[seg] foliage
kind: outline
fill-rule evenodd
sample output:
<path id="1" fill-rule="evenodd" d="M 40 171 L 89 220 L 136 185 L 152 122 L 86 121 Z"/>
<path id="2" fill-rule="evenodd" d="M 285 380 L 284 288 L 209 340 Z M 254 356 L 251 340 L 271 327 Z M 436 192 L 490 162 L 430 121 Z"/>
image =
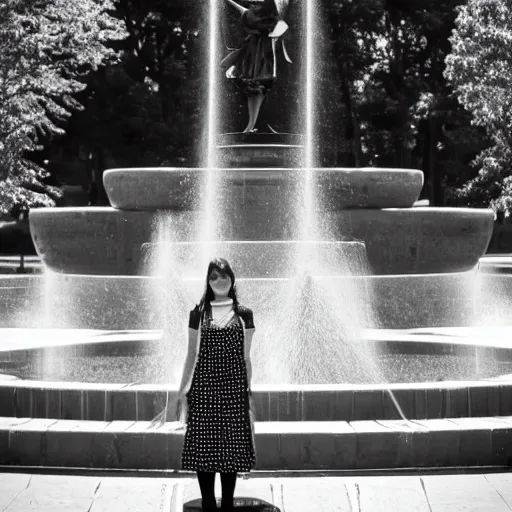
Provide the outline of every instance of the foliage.
<path id="1" fill-rule="evenodd" d="M 108 167 L 125 166 L 198 165 L 203 138 L 205 102 L 207 95 L 207 3 L 184 0 L 114 0 L 110 3 L 90 0 L 74 5 L 63 0 L 7 0 L 13 11 L 0 7 L 0 51 L 0 77 L 0 143 L 10 145 L 1 154 L 4 197 L 11 194 L 9 205 L 50 204 L 57 193 L 42 169 L 43 154 L 48 161 L 54 185 L 92 182 L 101 185 L 101 172 Z M 474 206 L 493 204 L 495 208 L 509 209 L 510 123 L 510 0 L 331 0 L 316 2 L 320 12 L 319 29 L 315 31 L 316 92 L 315 121 L 318 128 L 318 164 L 330 166 L 373 166 L 421 168 L 426 178 L 422 195 L 435 204 L 470 204 Z M 303 3 L 298 3 L 288 42 L 293 65 L 280 67 L 280 79 L 266 101 L 261 117 L 280 130 L 299 131 L 304 108 L 302 93 L 304 27 L 300 23 Z M 224 102 L 223 128 L 230 131 L 245 114 L 245 102 L 223 81 L 221 96 Z M 7 98 L 7 77 L 18 90 L 17 100 Z M 89 19 L 92 31 L 81 30 L 79 19 Z M 44 35 L 39 26 L 53 27 L 54 33 Z M 45 146 L 38 158 L 33 150 Z M 236 27 L 226 33 L 237 35 Z"/>
<path id="2" fill-rule="evenodd" d="M 344 127 L 343 134 L 347 143 L 330 165 L 341 165 L 401 167 L 418 167 L 424 170 L 426 181 L 424 195 L 428 196 L 433 204 L 442 204 L 445 199 L 439 186 L 446 179 L 441 161 L 443 149 L 453 154 L 452 141 L 444 137 L 443 131 L 446 124 L 458 124 L 464 117 L 458 104 L 451 97 L 451 92 L 443 75 L 446 55 L 450 52 L 449 36 L 454 26 L 456 7 L 465 0 L 367 0 L 356 2 L 345 0 L 336 0 L 327 4 L 322 23 L 330 29 L 330 67 L 324 65 L 321 82 L 324 86 L 322 97 L 327 96 L 324 91 L 333 85 L 329 81 L 338 66 L 335 84 L 339 84 L 339 94 L 335 101 L 332 95 L 319 110 L 325 118 L 321 140 L 328 140 L 340 135 L 335 128 L 341 123 Z M 337 102 L 342 108 L 332 107 Z"/>
<path id="3" fill-rule="evenodd" d="M 122 23 L 110 15 L 111 1 L 82 0 L 76 3 L 65 0 L 4 0 L 0 5 L 0 211 L 25 210 L 32 206 L 52 205 L 60 193 L 58 189 L 45 183 L 48 173 L 43 167 L 27 159 L 27 153 L 42 149 L 41 143 L 63 134 L 63 123 L 68 119 L 72 112 L 81 108 L 74 96 L 85 87 L 83 77 L 99 66 L 115 63 L 118 58 L 116 51 L 109 47 L 109 41 L 125 37 Z"/>
<path id="4" fill-rule="evenodd" d="M 120 51 L 120 63 L 101 68 L 87 76 L 87 89 L 77 96 L 84 109 L 73 116 L 67 127 L 65 136 L 47 145 L 46 152 L 52 174 L 57 182 L 80 185 L 98 190 L 98 195 L 89 198 L 91 204 L 109 204 L 102 186 L 102 172 L 109 167 L 158 166 L 198 166 L 200 157 L 198 149 L 201 144 L 201 123 L 207 86 L 204 60 L 207 54 L 204 50 L 206 32 L 202 30 L 204 5 L 178 0 L 171 2 L 156 0 L 141 2 L 130 0 L 117 0 L 115 15 L 127 26 L 128 38 L 116 44 Z"/>
<path id="5" fill-rule="evenodd" d="M 456 30 L 451 38 L 452 52 L 447 59 L 446 76 L 453 86 L 460 102 L 472 115 L 472 124 L 485 128 L 492 145 L 479 154 L 473 163 L 478 169 L 478 176 L 470 180 L 458 190 L 457 196 L 461 202 L 471 205 L 491 205 L 495 210 L 508 211 L 512 210 L 512 17 L 512 0 L 469 0 L 466 5 L 461 7 L 456 21 Z"/>

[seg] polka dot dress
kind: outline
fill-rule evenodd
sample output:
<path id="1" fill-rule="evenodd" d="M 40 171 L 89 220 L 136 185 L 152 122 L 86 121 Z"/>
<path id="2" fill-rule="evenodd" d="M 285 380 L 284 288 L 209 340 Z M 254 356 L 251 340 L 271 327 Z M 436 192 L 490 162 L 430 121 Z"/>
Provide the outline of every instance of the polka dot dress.
<path id="1" fill-rule="evenodd" d="M 187 424 L 182 455 L 182 469 L 190 471 L 229 472 L 246 472 L 251 470 L 255 463 L 255 453 L 252 426 L 250 418 L 248 386 L 243 343 L 244 338 L 243 327 L 239 317 L 236 313 L 225 327 L 219 327 L 212 324 L 211 317 L 206 317 L 201 328 L 201 335 L 199 352 L 190 389 L 187 394 L 188 409 Z"/>

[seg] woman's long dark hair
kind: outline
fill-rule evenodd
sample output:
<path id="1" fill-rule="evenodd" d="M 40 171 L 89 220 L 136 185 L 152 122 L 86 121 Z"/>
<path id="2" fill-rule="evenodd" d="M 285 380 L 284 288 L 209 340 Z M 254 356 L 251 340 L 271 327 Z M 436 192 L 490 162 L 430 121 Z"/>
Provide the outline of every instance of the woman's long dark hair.
<path id="1" fill-rule="evenodd" d="M 237 314 L 239 305 L 235 283 L 235 275 L 230 265 L 226 259 L 218 257 L 214 257 L 209 263 L 206 275 L 205 289 L 199 304 L 199 308 L 201 312 L 201 318 L 204 319 L 205 312 L 210 311 L 211 309 L 211 301 L 215 299 L 215 295 L 213 290 L 209 284 L 209 279 L 213 271 L 216 270 L 221 273 L 227 274 L 231 279 L 231 286 L 228 295 L 233 301 L 233 309 Z"/>
<path id="2" fill-rule="evenodd" d="M 277 17 L 278 13 L 274 0 L 264 0 L 264 2 L 251 6 L 251 7 L 258 16 L 267 17 Z"/>

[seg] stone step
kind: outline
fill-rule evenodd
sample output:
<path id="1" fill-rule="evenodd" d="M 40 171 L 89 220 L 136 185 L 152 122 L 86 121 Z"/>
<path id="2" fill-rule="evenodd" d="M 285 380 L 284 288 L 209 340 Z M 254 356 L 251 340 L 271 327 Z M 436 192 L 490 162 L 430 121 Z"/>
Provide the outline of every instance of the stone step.
<path id="1" fill-rule="evenodd" d="M 147 385 L 99 384 L 11 380 L 0 382 L 0 413 L 4 416 L 97 421 L 149 421 L 163 410 L 168 392 L 170 416 L 175 407 L 176 388 L 169 386 Z M 316 385 L 284 386 L 254 386 L 255 415 L 258 421 L 354 421 L 381 419 L 401 419 L 385 386 Z M 449 382 L 397 384 L 389 385 L 407 419 L 435 419 L 465 417 L 512 416 L 512 382 L 496 381 L 476 381 L 472 382 Z"/>
<path id="2" fill-rule="evenodd" d="M 420 467 L 438 467 L 504 465 L 512 465 L 512 416 L 504 417 L 460 418 L 404 422 L 400 420 L 337 422 L 256 422 L 255 430 L 257 470 L 342 470 Z M 37 419 L 4 417 L 0 419 L 0 465 L 9 465 L 126 469 L 180 469 L 180 460 L 185 429 L 176 422 L 166 423 L 159 427 L 150 427 L 150 422 L 118 421 L 109 422 Z"/>

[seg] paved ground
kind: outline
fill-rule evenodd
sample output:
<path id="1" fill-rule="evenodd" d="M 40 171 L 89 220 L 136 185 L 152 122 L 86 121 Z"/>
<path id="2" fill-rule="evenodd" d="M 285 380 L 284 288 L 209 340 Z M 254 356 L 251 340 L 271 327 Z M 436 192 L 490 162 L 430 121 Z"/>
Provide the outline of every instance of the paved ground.
<path id="1" fill-rule="evenodd" d="M 279 507 L 282 512 L 317 511 L 322 512 L 512 512 L 512 473 L 444 474 L 389 476 L 346 476 L 262 477 L 252 472 L 249 479 L 238 478 L 236 496 L 260 498 Z M 181 512 L 184 502 L 199 497 L 199 489 L 195 479 L 174 477 L 79 476 L 38 474 L 0 473 L 0 512 L 25 512 L 29 511 L 52 512 L 155 512 L 160 511 Z M 216 494 L 220 497 L 220 484 L 218 476 Z"/>

